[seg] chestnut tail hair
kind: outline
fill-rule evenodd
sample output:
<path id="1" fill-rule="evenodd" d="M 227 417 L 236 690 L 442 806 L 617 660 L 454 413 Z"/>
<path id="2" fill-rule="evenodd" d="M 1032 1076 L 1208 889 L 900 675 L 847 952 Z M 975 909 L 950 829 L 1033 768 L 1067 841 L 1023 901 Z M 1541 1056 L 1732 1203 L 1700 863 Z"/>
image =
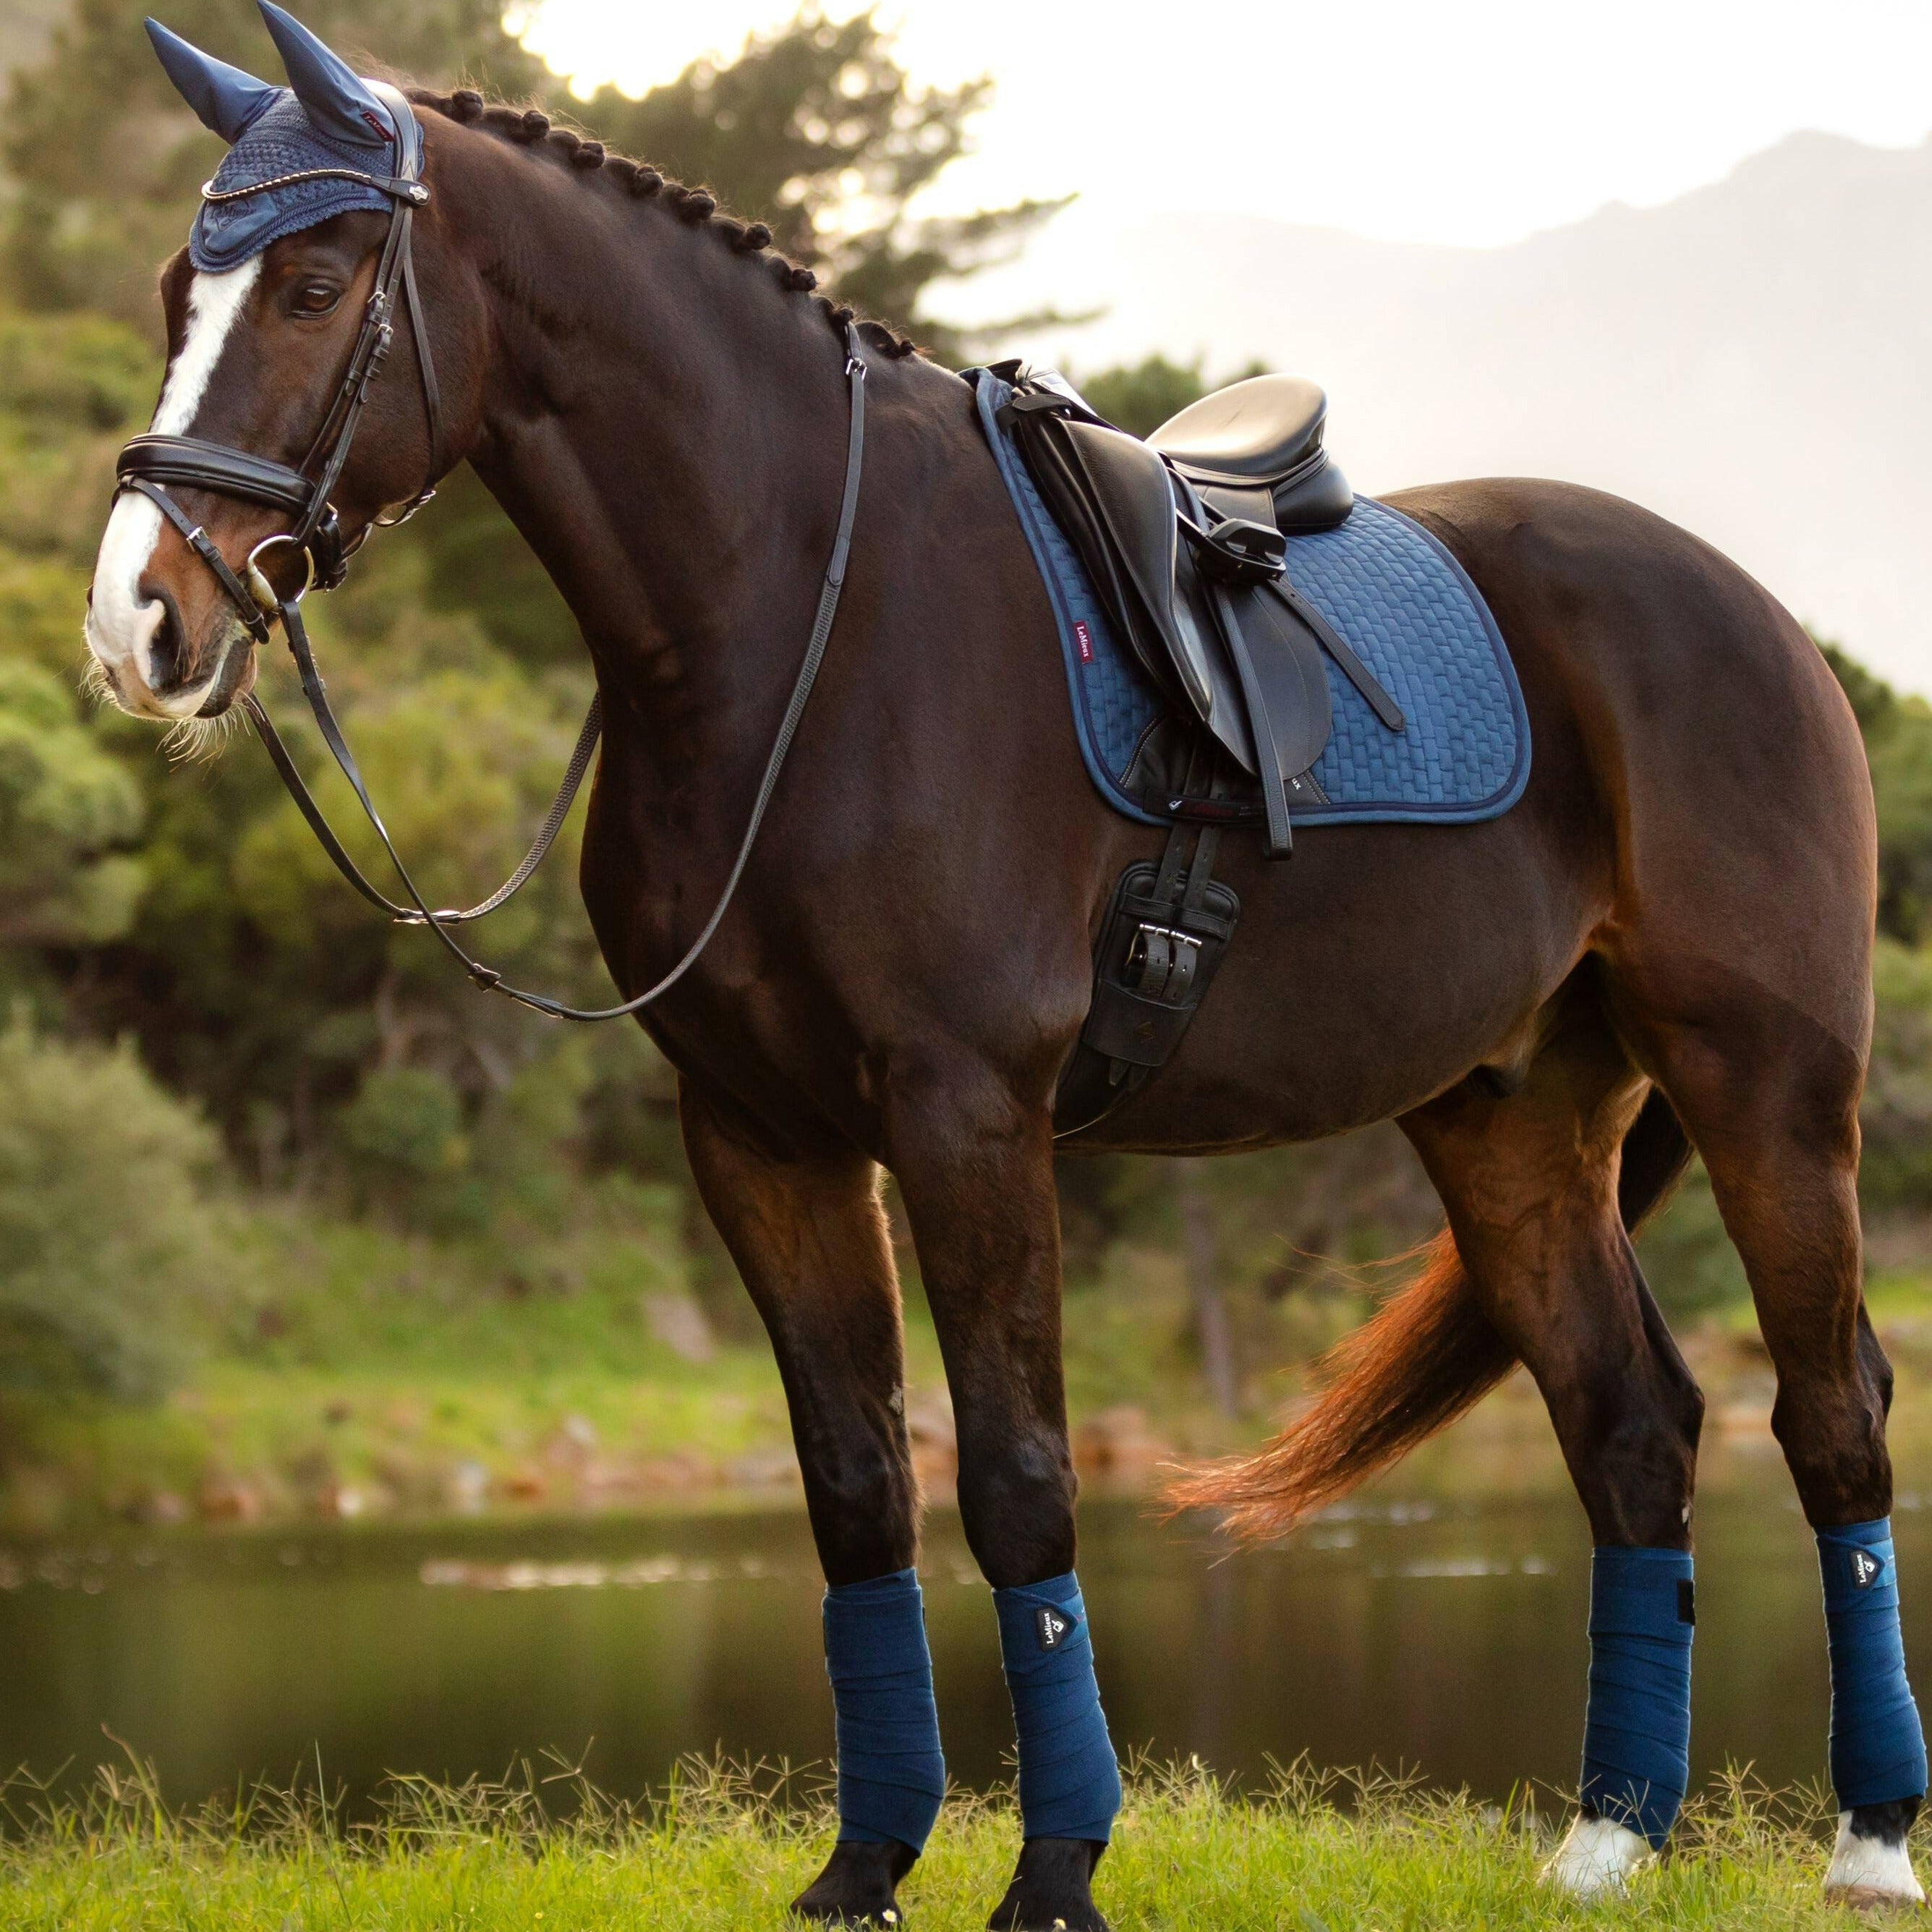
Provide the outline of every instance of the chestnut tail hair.
<path id="1" fill-rule="evenodd" d="M 1216 1510 L 1230 1533 L 1247 1542 L 1276 1538 L 1339 1498 L 1469 1409 L 1516 1366 L 1515 1352 L 1485 1316 L 1447 1228 L 1429 1244 L 1421 1272 L 1325 1357 L 1321 1367 L 1325 1385 L 1316 1404 L 1258 1452 L 1191 1469 L 1168 1486 L 1167 1499 L 1174 1508 Z M 1682 1125 L 1662 1091 L 1654 1088 L 1625 1138 L 1618 1187 L 1618 1208 L 1626 1228 L 1634 1233 L 1675 1187 L 1691 1155 Z"/>

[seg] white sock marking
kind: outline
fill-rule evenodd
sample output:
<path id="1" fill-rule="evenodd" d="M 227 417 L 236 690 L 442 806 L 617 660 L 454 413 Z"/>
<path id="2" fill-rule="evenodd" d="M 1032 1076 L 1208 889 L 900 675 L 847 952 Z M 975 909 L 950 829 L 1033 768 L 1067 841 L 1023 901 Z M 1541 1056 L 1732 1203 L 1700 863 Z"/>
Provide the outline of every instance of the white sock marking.
<path id="1" fill-rule="evenodd" d="M 1926 1896 L 1912 1870 L 1909 1852 L 1904 1844 L 1891 1844 L 1853 1834 L 1851 1828 L 1851 1812 L 1841 1812 L 1832 1860 L 1824 1884 L 1827 1894 L 1862 1894 L 1864 1903 L 1888 1900 L 1922 1904 Z"/>
<path id="2" fill-rule="evenodd" d="M 1630 1874 L 1654 1856 L 1647 1840 L 1621 1824 L 1602 1817 L 1590 1818 L 1579 1815 L 1574 1820 L 1567 1836 L 1543 1870 L 1544 1880 L 1580 1899 L 1592 1899 L 1623 1893 Z"/>
<path id="3" fill-rule="evenodd" d="M 201 701 L 202 686 L 162 700 L 152 695 L 155 672 L 149 647 L 164 613 L 160 602 L 143 598 L 138 588 L 160 532 L 161 514 L 152 502 L 138 492 L 128 491 L 116 499 L 99 550 L 86 632 L 90 650 L 110 674 L 116 694 L 129 706 L 150 715 L 177 717 L 192 715 Z M 232 328 L 260 272 L 258 255 L 230 272 L 196 274 L 190 290 L 188 320 L 183 346 L 170 367 L 151 427 L 154 433 L 176 435 L 188 433 Z"/>

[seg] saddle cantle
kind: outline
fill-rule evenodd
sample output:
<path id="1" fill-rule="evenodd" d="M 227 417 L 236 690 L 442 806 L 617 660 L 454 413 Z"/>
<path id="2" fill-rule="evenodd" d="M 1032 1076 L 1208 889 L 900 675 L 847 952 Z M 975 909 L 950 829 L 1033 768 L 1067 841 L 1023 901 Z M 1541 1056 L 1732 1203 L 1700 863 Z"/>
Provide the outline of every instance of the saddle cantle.
<path id="1" fill-rule="evenodd" d="M 1319 386 L 1303 378 L 1270 374 L 1237 382 L 1190 404 L 1153 433 L 1146 441 L 1209 501 L 1231 516 L 1255 517 L 1262 507 L 1256 500 L 1264 493 L 1268 500 L 1264 512 L 1285 535 L 1332 529 L 1346 519 L 1353 506 L 1353 491 L 1323 446 L 1328 398 Z"/>
<path id="2" fill-rule="evenodd" d="M 1314 385 L 1286 376 L 1252 378 L 1190 406 L 1144 442 L 1103 422 L 1058 376 L 1006 364 L 995 372 L 1014 386 L 999 416 L 1138 662 L 1182 718 L 1198 722 L 1235 769 L 1258 785 L 1270 857 L 1292 850 L 1288 794 L 1306 796 L 1310 773 L 1332 730 L 1332 700 L 1321 656 L 1326 650 L 1369 698 L 1388 729 L 1402 730 L 1402 713 L 1337 633 L 1286 580 L 1284 533 L 1334 528 L 1349 514 L 1353 495 L 1322 444 L 1326 400 Z M 1230 773 L 1222 787 L 1244 789 Z"/>

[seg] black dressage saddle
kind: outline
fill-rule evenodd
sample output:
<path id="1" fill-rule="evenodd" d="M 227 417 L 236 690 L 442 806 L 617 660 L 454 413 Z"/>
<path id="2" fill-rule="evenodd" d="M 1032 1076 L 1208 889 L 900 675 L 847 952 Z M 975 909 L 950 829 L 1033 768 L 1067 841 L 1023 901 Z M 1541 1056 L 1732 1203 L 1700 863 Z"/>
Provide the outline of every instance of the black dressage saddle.
<path id="1" fill-rule="evenodd" d="M 1268 856 L 1286 856 L 1292 849 L 1289 800 L 1322 796 L 1310 772 L 1333 728 L 1324 652 L 1351 678 L 1388 730 L 1404 728 L 1400 710 L 1319 610 L 1297 592 L 1286 571 L 1286 537 L 1336 527 L 1352 511 L 1352 491 L 1322 445 L 1327 399 L 1314 383 L 1274 374 L 1241 381 L 1189 406 L 1144 442 L 1104 422 L 1058 376 L 1010 362 L 995 369 L 1014 388 L 1000 415 L 1054 518 L 1072 542 L 1118 631 L 1168 702 L 1172 716 L 1142 748 L 1179 807 L 1204 789 L 1208 798 L 1260 795 Z"/>

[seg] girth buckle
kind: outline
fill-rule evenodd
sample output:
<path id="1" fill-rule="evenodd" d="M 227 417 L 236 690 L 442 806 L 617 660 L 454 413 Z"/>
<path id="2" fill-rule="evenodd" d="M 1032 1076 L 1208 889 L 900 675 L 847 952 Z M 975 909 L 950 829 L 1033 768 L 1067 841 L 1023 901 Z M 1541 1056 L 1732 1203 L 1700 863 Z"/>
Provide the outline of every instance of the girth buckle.
<path id="1" fill-rule="evenodd" d="M 1141 922 L 1130 947 L 1126 964 L 1132 990 L 1146 998 L 1174 1006 L 1184 1003 L 1195 979 L 1201 956 L 1201 940 L 1192 934 L 1150 922 Z"/>

